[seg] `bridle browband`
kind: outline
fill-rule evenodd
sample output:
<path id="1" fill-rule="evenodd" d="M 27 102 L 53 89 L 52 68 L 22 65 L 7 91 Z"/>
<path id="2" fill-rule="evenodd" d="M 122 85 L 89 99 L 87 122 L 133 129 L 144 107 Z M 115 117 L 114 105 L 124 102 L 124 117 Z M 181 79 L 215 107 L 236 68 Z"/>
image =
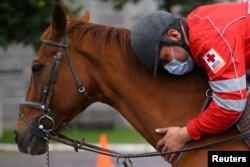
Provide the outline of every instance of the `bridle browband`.
<path id="1" fill-rule="evenodd" d="M 54 41 L 48 40 L 43 40 L 42 43 L 45 44 L 58 47 L 58 50 L 52 61 L 50 72 L 47 80 L 43 90 L 43 94 L 41 103 L 38 102 L 24 101 L 20 103 L 20 108 L 23 107 L 28 107 L 40 110 L 42 111 L 43 115 L 37 120 L 36 125 L 32 124 L 32 125 L 25 119 L 24 115 L 21 111 L 21 108 L 19 111 L 19 118 L 23 120 L 31 129 L 32 133 L 38 137 L 48 138 L 47 137 L 48 133 L 54 133 L 55 127 L 55 121 L 59 122 L 62 127 L 63 127 L 68 123 L 63 121 L 52 111 L 50 104 L 51 103 L 53 86 L 56 80 L 56 79 L 60 66 L 61 59 L 63 55 L 62 51 L 63 51 L 64 48 L 66 51 L 66 55 L 68 63 L 76 84 L 78 91 L 85 96 L 85 98 L 91 103 L 95 101 L 89 96 L 79 78 L 76 71 L 70 54 L 68 40 L 68 31 L 60 43 Z M 50 126 L 46 126 L 46 125 L 42 123 L 45 121 L 50 122 Z"/>

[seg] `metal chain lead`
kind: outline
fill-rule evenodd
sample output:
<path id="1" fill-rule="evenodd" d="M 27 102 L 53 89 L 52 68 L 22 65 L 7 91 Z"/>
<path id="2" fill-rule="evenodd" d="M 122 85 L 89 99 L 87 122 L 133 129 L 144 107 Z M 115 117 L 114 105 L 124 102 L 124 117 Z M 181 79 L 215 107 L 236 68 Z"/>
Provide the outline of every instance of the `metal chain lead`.
<path id="1" fill-rule="evenodd" d="M 49 148 L 49 137 L 48 133 L 46 133 L 44 139 L 45 137 L 46 143 L 46 163 L 47 167 L 50 167 L 50 161 Z"/>

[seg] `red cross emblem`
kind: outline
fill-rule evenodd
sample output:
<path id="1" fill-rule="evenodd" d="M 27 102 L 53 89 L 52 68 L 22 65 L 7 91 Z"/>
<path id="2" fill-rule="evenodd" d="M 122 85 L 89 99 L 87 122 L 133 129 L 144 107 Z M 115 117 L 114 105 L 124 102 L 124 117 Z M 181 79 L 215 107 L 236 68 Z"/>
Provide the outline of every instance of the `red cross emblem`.
<path id="1" fill-rule="evenodd" d="M 207 57 L 207 61 L 210 62 L 214 62 L 215 60 L 215 55 L 213 54 L 208 54 Z"/>
<path id="2" fill-rule="evenodd" d="M 210 49 L 203 57 L 203 59 L 212 72 L 215 74 L 219 71 L 224 67 L 226 63 L 222 57 L 213 49 Z"/>

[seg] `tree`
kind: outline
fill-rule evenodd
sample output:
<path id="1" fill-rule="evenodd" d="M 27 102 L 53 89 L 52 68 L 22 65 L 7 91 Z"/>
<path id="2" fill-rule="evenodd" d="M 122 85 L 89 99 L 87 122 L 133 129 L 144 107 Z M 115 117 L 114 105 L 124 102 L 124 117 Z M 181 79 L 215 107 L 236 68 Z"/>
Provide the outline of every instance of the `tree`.
<path id="1" fill-rule="evenodd" d="M 1 0 L 0 7 L 0 46 L 4 47 L 13 42 L 17 43 L 22 42 L 25 44 L 31 44 L 36 48 L 40 43 L 39 39 L 41 34 L 50 23 L 50 19 L 51 13 L 53 8 L 54 0 L 27 0 L 23 1 L 19 0 Z M 72 10 L 68 9 L 66 10 L 70 13 L 75 14 L 80 10 L 80 8 Z M 61 1 L 63 0 L 57 0 L 62 4 Z"/>

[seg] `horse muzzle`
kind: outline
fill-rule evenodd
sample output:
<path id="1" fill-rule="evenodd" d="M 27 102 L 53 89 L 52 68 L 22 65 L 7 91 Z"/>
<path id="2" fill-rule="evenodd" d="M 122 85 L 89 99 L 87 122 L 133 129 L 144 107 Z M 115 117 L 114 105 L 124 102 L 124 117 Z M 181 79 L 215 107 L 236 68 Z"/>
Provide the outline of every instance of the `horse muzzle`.
<path id="1" fill-rule="evenodd" d="M 49 112 L 47 115 L 45 114 L 30 121 L 24 117 L 24 113 L 23 115 L 21 111 L 19 113 L 19 119 L 17 122 L 17 127 L 15 131 L 14 130 L 15 138 L 15 142 L 17 143 L 19 151 L 27 154 L 34 155 L 38 155 L 43 154 L 47 151 L 48 137 L 50 132 L 51 134 L 53 130 L 54 131 L 55 127 L 55 123 L 53 118 L 49 116 Z M 46 109 L 44 112 L 47 111 Z"/>
<path id="2" fill-rule="evenodd" d="M 35 132 L 38 133 L 34 135 L 31 129 L 29 128 L 26 129 L 18 130 L 14 131 L 15 136 L 14 137 L 18 147 L 19 151 L 27 154 L 34 155 L 40 155 L 45 153 L 46 152 L 47 144 L 47 140 L 42 137 L 37 136 L 43 134 L 40 132 Z"/>

